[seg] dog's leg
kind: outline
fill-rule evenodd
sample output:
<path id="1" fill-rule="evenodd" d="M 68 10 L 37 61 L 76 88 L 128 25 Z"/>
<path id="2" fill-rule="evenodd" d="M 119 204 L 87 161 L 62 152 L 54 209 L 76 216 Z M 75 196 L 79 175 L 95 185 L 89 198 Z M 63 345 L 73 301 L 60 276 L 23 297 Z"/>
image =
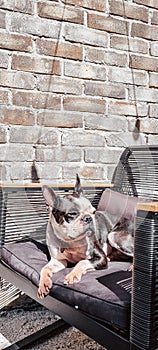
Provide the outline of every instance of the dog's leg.
<path id="1" fill-rule="evenodd" d="M 39 298 L 43 298 L 44 296 L 48 294 L 52 286 L 52 278 L 53 274 L 61 270 L 67 266 L 67 264 L 66 260 L 59 261 L 56 259 L 52 257 L 48 264 L 45 265 L 42 269 L 40 273 L 40 278 L 38 292 L 37 294 Z"/>
<path id="2" fill-rule="evenodd" d="M 92 271 L 96 269 L 92 266 L 92 265 L 89 259 L 85 260 L 87 259 L 79 261 L 70 273 L 66 275 L 65 279 L 64 280 L 64 284 L 68 285 L 71 284 L 80 282 L 82 275 L 83 275 L 89 271 Z"/>
<path id="3" fill-rule="evenodd" d="M 89 255 L 90 255 L 89 259 L 82 260 L 78 262 L 71 272 L 66 276 L 64 280 L 64 284 L 69 284 L 78 283 L 81 279 L 82 275 L 86 274 L 88 271 L 92 271 L 96 269 L 103 269 L 107 267 L 108 260 L 99 242 L 94 242 L 91 240 L 89 240 Z M 91 250 L 92 248 L 92 252 Z"/>
<path id="4" fill-rule="evenodd" d="M 131 264 L 128 269 L 128 271 L 129 271 L 133 272 L 134 266 L 133 268 L 133 264 Z"/>

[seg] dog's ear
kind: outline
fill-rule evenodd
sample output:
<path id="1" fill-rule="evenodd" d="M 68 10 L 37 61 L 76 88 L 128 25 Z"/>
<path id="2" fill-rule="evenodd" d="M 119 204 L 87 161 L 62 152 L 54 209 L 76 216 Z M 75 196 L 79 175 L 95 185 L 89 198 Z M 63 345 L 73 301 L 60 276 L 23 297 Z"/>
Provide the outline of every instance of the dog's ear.
<path id="1" fill-rule="evenodd" d="M 55 202 L 57 197 L 54 191 L 53 190 L 53 189 L 46 185 L 43 185 L 42 188 L 43 195 L 47 205 L 48 205 L 48 206 L 53 208 L 54 206 L 54 202 Z"/>
<path id="2" fill-rule="evenodd" d="M 76 174 L 76 183 L 74 189 L 74 193 L 77 193 L 79 195 L 83 193 L 83 191 L 81 187 L 80 179 L 78 174 Z"/>

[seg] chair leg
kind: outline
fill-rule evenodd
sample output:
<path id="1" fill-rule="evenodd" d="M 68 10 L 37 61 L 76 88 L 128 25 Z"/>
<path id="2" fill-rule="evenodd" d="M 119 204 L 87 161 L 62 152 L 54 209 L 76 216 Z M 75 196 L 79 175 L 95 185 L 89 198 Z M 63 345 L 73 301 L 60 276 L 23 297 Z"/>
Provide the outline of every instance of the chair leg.
<path id="1" fill-rule="evenodd" d="M 29 345 L 41 339 L 41 338 L 52 337 L 70 327 L 70 325 L 61 319 L 57 320 L 59 321 L 56 321 L 50 325 L 47 326 L 22 339 L 12 344 L 5 348 L 5 350 L 18 350 L 26 348 Z"/>

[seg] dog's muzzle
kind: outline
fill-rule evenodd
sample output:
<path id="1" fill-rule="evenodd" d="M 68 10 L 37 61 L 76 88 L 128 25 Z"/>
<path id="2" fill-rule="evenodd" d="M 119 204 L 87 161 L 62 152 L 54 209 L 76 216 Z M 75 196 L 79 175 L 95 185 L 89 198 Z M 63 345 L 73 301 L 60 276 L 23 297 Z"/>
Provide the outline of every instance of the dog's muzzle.
<path id="1" fill-rule="evenodd" d="M 83 224 L 86 225 L 91 223 L 92 221 L 92 217 L 89 215 L 85 215 L 82 219 Z"/>
<path id="2" fill-rule="evenodd" d="M 76 221 L 75 225 L 73 226 L 72 224 L 72 229 L 69 231 L 68 236 L 70 238 L 74 240 L 78 240 L 87 236 L 89 236 L 89 237 L 93 235 L 95 231 L 95 227 L 94 222 L 92 215 L 88 214 L 86 214 L 81 217 L 79 217 Z M 75 227 L 75 230 L 74 228 Z"/>

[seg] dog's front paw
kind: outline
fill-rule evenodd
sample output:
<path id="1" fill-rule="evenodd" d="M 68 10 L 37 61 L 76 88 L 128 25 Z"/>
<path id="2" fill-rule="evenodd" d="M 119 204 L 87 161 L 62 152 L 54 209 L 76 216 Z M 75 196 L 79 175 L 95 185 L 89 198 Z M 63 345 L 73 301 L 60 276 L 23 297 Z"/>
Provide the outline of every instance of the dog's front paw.
<path id="1" fill-rule="evenodd" d="M 82 276 L 82 272 L 78 270 L 77 272 L 77 270 L 73 271 L 73 270 L 68 274 L 67 274 L 64 280 L 64 284 L 67 285 L 76 283 L 80 282 Z"/>
<path id="2" fill-rule="evenodd" d="M 42 298 L 41 299 L 48 294 L 52 286 L 52 278 L 53 274 L 50 268 L 49 267 L 45 267 L 41 270 L 41 274 L 39 284 L 38 292 L 37 294 L 38 298 Z"/>
<path id="3" fill-rule="evenodd" d="M 73 268 L 69 274 L 67 274 L 64 280 L 64 284 L 68 285 L 71 284 L 77 283 L 80 282 L 82 276 L 84 271 L 83 272 L 83 267 L 84 263 L 85 262 L 82 261 L 78 262 L 76 266 Z"/>
<path id="4" fill-rule="evenodd" d="M 133 271 L 133 267 L 134 269 L 133 264 L 129 266 L 128 271 L 134 272 Z"/>
<path id="5" fill-rule="evenodd" d="M 64 280 L 64 284 L 68 285 L 71 284 L 80 282 L 82 275 L 89 271 L 94 270 L 94 269 L 91 264 L 89 260 L 80 260 L 82 261 L 78 262 L 71 272 L 67 275 L 66 276 Z"/>

